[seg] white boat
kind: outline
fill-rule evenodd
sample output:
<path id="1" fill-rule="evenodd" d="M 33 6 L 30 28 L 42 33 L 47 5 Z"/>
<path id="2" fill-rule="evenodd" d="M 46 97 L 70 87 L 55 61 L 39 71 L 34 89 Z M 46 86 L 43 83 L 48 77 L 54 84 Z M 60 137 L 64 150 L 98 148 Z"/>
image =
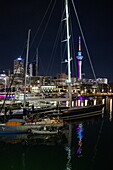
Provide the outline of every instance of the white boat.
<path id="1" fill-rule="evenodd" d="M 5 103 L 5 108 L 6 106 L 8 110 L 19 109 L 22 107 L 22 102 L 18 100 L 9 99 L 11 100 L 6 99 L 4 103 L 4 100 L 0 101 L 0 106 L 2 107 Z"/>
<path id="2" fill-rule="evenodd" d="M 26 124 L 29 125 L 35 125 L 43 127 L 45 126 L 48 127 L 46 126 L 50 127 L 48 126 L 55 127 L 62 127 L 63 125 L 63 121 L 58 118 L 51 118 L 45 117 L 47 118 L 38 118 L 37 120 L 37 117 L 35 121 L 35 118 L 33 123 L 32 120 L 33 119 L 28 119 L 31 121 L 27 121 Z"/>
<path id="3" fill-rule="evenodd" d="M 3 124 L 0 124 L 0 134 L 14 134 L 25 133 L 29 133 L 31 128 L 34 128 L 32 127 L 37 128 L 40 126 L 38 125 L 30 125 L 26 124 L 26 122 L 22 119 L 12 119 Z"/>
<path id="4" fill-rule="evenodd" d="M 41 120 L 40 118 L 39 122 L 37 119 L 37 122 L 27 122 L 22 119 L 11 119 L 9 120 L 5 123 L 4 124 L 0 124 L 0 134 L 11 134 L 26 133 L 30 133 L 32 128 L 32 130 L 36 129 L 34 130 L 41 128 L 45 127 L 43 126 L 50 127 L 54 127 L 52 128 L 59 127 L 63 126 L 63 123 L 59 122 L 49 119 Z"/>
<path id="5" fill-rule="evenodd" d="M 46 135 L 53 135 L 58 134 L 59 130 L 58 132 L 58 129 L 54 129 L 50 128 L 49 129 L 46 127 L 45 126 L 42 130 L 41 128 L 35 129 L 31 129 L 31 133 L 33 134 Z"/>

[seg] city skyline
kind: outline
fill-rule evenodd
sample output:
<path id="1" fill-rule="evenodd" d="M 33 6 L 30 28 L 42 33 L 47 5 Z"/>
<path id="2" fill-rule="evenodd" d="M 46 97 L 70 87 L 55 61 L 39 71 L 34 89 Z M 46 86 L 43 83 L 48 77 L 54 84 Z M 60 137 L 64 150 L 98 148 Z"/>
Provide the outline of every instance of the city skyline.
<path id="1" fill-rule="evenodd" d="M 46 75 L 56 76 L 57 73 L 61 72 L 64 66 L 61 66 L 61 59 L 59 50 L 60 46 L 57 47 L 54 61 L 51 58 L 53 46 L 57 32 L 56 27 L 58 30 L 58 25 L 60 20 L 61 12 L 60 5 L 61 7 L 62 2 L 57 1 L 54 4 L 51 0 L 46 0 L 46 2 L 38 2 L 34 1 L 25 3 L 26 1 L 22 2 L 18 1 L 10 3 L 11 2 L 2 2 L 0 13 L 1 26 L 0 29 L 0 57 L 1 61 L 0 66 L 0 70 L 5 69 L 9 69 L 13 70 L 13 61 L 21 55 L 25 59 L 26 51 L 26 46 L 28 30 L 31 29 L 30 43 L 29 60 L 31 62 L 34 60 L 36 53 L 37 46 L 39 53 L 39 74 L 41 75 L 48 74 Z M 74 1 L 82 27 L 87 44 L 91 57 L 92 62 L 94 67 L 97 79 L 98 77 L 107 78 L 113 83 L 112 69 L 113 57 L 112 58 L 113 53 L 112 42 L 113 36 L 112 27 L 113 29 L 112 16 L 112 2 L 109 1 L 105 2 L 100 2 L 96 3 L 96 2 L 89 3 L 90 1 L 85 2 L 76 0 Z M 85 73 L 85 78 L 93 78 L 92 73 L 88 70 L 91 70 L 86 52 L 84 46 L 82 38 L 81 37 L 82 47 L 82 53 L 84 57 L 83 60 L 83 73 Z M 78 28 L 76 26 L 77 22 L 75 18 L 74 25 L 74 29 L 76 33 L 74 35 L 74 40 L 75 52 L 72 57 L 76 59 L 78 48 L 78 37 L 81 36 Z M 48 18 L 50 13 L 52 9 L 53 12 L 48 22 L 47 29 L 45 29 L 47 21 L 45 17 L 41 28 L 37 34 L 37 32 L 44 15 L 50 3 L 50 9 L 47 14 Z M 77 76 L 77 68 L 75 68 L 74 75 L 72 72 L 72 76 Z M 70 0 L 69 5 L 70 3 L 72 7 L 71 0 Z M 74 15 L 72 19 L 76 17 Z M 43 35 L 44 29 L 45 31 Z M 50 64 L 50 62 L 54 64 Z"/>

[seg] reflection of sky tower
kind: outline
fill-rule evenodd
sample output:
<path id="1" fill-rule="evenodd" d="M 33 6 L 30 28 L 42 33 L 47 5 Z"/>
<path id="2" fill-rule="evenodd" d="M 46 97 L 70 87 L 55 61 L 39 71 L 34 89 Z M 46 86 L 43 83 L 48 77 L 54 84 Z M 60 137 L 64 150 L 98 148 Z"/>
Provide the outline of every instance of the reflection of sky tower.
<path id="1" fill-rule="evenodd" d="M 81 69 L 82 67 L 82 60 L 83 58 L 81 50 L 81 38 L 79 36 L 79 47 L 78 56 L 76 56 L 76 57 L 78 61 L 77 64 L 78 62 L 78 79 L 81 79 L 82 77 Z"/>

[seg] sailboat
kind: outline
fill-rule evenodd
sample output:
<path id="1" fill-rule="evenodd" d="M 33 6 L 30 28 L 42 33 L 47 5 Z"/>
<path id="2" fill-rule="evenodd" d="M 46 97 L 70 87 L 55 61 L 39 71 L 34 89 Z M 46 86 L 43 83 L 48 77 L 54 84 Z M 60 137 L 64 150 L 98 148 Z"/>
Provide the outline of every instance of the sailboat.
<path id="1" fill-rule="evenodd" d="M 66 60 L 68 64 L 68 90 L 69 104 L 69 108 L 63 110 L 61 114 L 59 114 L 60 117 L 66 120 L 74 119 L 78 118 L 82 118 L 98 115 L 102 114 L 102 109 L 104 108 L 104 104 L 93 105 L 87 106 L 72 107 L 72 101 L 71 86 L 71 68 L 70 64 L 71 60 L 70 53 L 70 44 L 69 39 L 70 41 L 69 28 L 69 19 L 68 4 L 68 0 L 65 0 L 66 17 L 66 22 L 67 38 L 67 53 L 68 59 Z"/>

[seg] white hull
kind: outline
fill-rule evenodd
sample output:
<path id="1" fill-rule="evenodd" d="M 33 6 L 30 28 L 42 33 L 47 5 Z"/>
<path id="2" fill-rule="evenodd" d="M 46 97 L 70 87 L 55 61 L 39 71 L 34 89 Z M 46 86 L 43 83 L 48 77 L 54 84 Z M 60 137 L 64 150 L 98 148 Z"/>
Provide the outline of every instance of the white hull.
<path id="1" fill-rule="evenodd" d="M 35 134 L 44 135 L 51 135 L 58 134 L 58 130 L 55 131 L 43 130 L 31 129 L 31 133 Z"/>

